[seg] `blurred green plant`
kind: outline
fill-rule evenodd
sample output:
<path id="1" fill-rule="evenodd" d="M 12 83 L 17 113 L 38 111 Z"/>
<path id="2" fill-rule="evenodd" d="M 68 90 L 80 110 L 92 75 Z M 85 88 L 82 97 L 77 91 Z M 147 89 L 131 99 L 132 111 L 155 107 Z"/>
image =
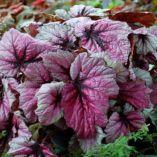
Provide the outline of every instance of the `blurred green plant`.
<path id="1" fill-rule="evenodd" d="M 111 9 L 124 4 L 124 0 L 103 0 L 103 4 L 102 2 L 103 8 L 106 8 Z"/>
<path id="2" fill-rule="evenodd" d="M 84 1 L 80 2 L 82 1 L 78 1 L 78 4 L 82 4 L 89 5 L 95 7 L 102 7 L 103 0 L 86 0 Z"/>

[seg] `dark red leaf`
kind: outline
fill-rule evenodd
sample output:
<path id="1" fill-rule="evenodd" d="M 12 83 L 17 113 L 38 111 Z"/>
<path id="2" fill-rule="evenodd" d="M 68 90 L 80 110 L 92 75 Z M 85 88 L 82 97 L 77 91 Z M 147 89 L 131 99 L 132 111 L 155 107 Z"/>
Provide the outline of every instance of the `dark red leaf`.
<path id="1" fill-rule="evenodd" d="M 148 27 L 153 25 L 155 22 L 156 21 L 154 16 L 153 13 L 147 12 L 122 12 L 118 13 L 114 15 L 110 15 L 110 19 L 120 21 L 124 21 L 128 23 L 139 23 L 143 24 L 143 25 Z"/>

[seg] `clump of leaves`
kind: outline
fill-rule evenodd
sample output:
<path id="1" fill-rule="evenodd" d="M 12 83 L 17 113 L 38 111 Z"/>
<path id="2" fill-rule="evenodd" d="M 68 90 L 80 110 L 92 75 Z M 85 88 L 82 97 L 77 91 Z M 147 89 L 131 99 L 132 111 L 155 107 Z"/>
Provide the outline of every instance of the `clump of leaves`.
<path id="1" fill-rule="evenodd" d="M 44 156 L 48 157 L 65 156 L 77 156 L 87 152 L 95 145 L 103 144 L 99 153 L 116 153 L 112 156 L 128 156 L 132 153 L 136 153 L 135 149 L 144 155 L 149 153 L 136 145 L 140 139 L 145 144 L 144 136 L 148 136 L 143 133 L 139 132 L 143 125 L 150 124 L 150 134 L 156 133 L 155 124 L 156 126 L 156 109 L 157 101 L 156 96 L 157 90 L 156 86 L 157 52 L 157 27 L 153 25 L 155 21 L 151 13 L 130 13 L 106 14 L 103 9 L 82 5 L 75 5 L 67 11 L 61 9 L 56 11 L 56 15 L 50 15 L 43 13 L 44 18 L 42 21 L 39 15 L 35 15 L 36 22 L 30 24 L 22 29 L 25 33 L 12 28 L 3 35 L 0 42 L 0 132 L 6 131 L 6 135 L 1 137 L 0 146 L 2 151 L 0 155 L 7 152 L 11 156 Z M 137 14 L 142 16 L 137 16 L 136 19 L 130 18 L 124 19 L 122 15 L 128 17 L 132 17 Z M 155 149 L 156 143 L 152 140 L 151 150 Z M 149 21 L 144 19 L 149 16 Z M 150 113 L 146 115 L 146 110 Z M 157 153 L 153 150 L 153 155 Z M 141 24 L 136 25 L 137 22 Z"/>

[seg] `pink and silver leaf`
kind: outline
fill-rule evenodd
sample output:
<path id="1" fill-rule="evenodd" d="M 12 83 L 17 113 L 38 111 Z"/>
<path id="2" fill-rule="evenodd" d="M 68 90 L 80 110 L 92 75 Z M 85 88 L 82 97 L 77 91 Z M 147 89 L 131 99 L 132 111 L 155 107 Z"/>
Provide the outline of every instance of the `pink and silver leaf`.
<path id="1" fill-rule="evenodd" d="M 157 36 L 156 36 L 150 31 L 145 28 L 140 28 L 138 29 L 133 32 L 134 34 L 134 39 L 136 51 L 137 54 L 141 54 L 146 55 L 149 53 L 151 53 L 155 54 L 157 49 Z"/>
<path id="2" fill-rule="evenodd" d="M 137 80 L 135 81 L 131 81 L 123 83 L 120 83 L 118 84 L 120 89 L 119 92 L 118 99 L 121 100 L 122 100 L 129 103 L 135 107 L 135 108 L 139 109 L 143 110 L 141 109 L 149 108 L 150 106 L 150 101 L 149 96 L 151 92 L 151 89 L 146 86 L 145 85 L 143 81 Z"/>
<path id="3" fill-rule="evenodd" d="M 108 58 L 107 54 L 104 52 L 105 53 L 99 52 L 95 53 L 93 53 L 92 52 L 91 57 L 96 58 L 103 59 L 104 61 L 104 65 L 105 65 L 115 70 L 116 76 L 117 83 L 118 82 L 126 82 L 128 78 L 129 74 L 129 72 L 127 68 L 126 67 L 125 68 L 123 64 L 118 61 L 114 61 Z"/>
<path id="4" fill-rule="evenodd" d="M 96 17 L 94 16 L 98 17 L 102 17 L 106 15 L 105 14 L 103 10 L 104 9 L 96 8 L 91 7 L 93 6 L 78 5 L 73 5 L 75 6 L 71 7 L 69 13 L 71 17 Z"/>
<path id="5" fill-rule="evenodd" d="M 105 129 L 106 135 L 106 142 L 108 143 L 116 141 L 114 140 L 121 136 L 127 135 L 129 132 L 136 131 L 141 128 L 145 121 L 144 119 L 138 112 L 134 111 L 129 111 L 131 112 L 119 113 L 115 112 L 110 116 L 109 121 Z"/>
<path id="6" fill-rule="evenodd" d="M 150 95 L 150 99 L 152 103 L 156 106 L 157 106 L 157 83 L 152 84 L 150 87 L 152 90 L 152 91 Z"/>
<path id="7" fill-rule="evenodd" d="M 133 70 L 135 74 L 137 77 L 145 82 L 147 86 L 150 86 L 153 82 L 152 78 L 149 71 L 144 70 L 139 68 L 133 68 Z"/>
<path id="8" fill-rule="evenodd" d="M 152 26 L 148 28 L 147 27 L 148 32 L 156 36 L 157 38 L 157 26 Z"/>
<path id="9" fill-rule="evenodd" d="M 67 51 L 58 50 L 57 52 L 51 52 L 47 53 L 42 56 L 43 60 L 45 66 L 49 72 L 50 76 L 54 78 L 63 81 L 61 80 L 65 81 L 70 79 L 70 68 L 71 64 L 74 60 L 76 56 L 76 54 L 75 53 L 71 53 Z"/>
<path id="10" fill-rule="evenodd" d="M 35 83 L 41 85 L 44 83 L 47 83 L 52 81 L 53 79 L 50 75 L 48 70 L 47 69 L 44 65 L 43 63 L 33 63 L 29 65 L 28 66 L 25 71 L 25 73 L 24 73 L 28 81 L 34 82 Z"/>
<path id="11" fill-rule="evenodd" d="M 72 18 L 64 22 L 64 24 L 69 25 L 72 27 L 74 27 L 74 28 L 78 25 L 86 23 L 93 20 L 90 19 L 92 18 L 86 17 L 79 17 L 75 18 Z"/>
<path id="12" fill-rule="evenodd" d="M 1 79 L 3 80 L 0 80 L 0 124 L 1 122 L 0 130 L 1 130 L 5 129 L 6 123 L 7 122 L 9 118 L 9 114 L 11 113 L 11 108 L 16 100 L 16 98 L 14 94 L 10 85 L 12 84 L 9 80 L 5 79 Z"/>
<path id="13" fill-rule="evenodd" d="M 37 119 L 37 117 L 35 113 L 35 109 L 37 108 L 37 97 L 36 99 L 35 95 L 39 89 L 40 88 L 40 84 L 35 83 L 33 82 L 27 81 L 19 85 L 18 90 L 20 94 L 20 100 L 19 104 L 20 104 L 19 108 L 23 110 L 25 115 L 28 120 L 28 121 L 33 122 L 35 122 Z"/>
<path id="14" fill-rule="evenodd" d="M 107 117 L 105 116 L 107 112 L 108 108 L 108 102 L 109 96 L 118 94 L 118 87 L 115 81 L 115 74 L 113 70 L 104 66 L 104 61 L 94 58 L 90 58 L 87 53 L 82 53 L 77 56 L 72 64 L 70 69 L 70 73 L 72 81 L 65 84 L 63 91 L 63 101 L 62 105 L 64 112 L 64 116 L 66 120 L 67 125 L 75 130 L 79 138 L 92 138 L 96 136 L 96 126 L 105 126 L 107 122 Z"/>
<path id="15" fill-rule="evenodd" d="M 59 9 L 55 10 L 55 12 L 56 16 L 64 20 L 69 20 L 70 18 L 70 16 L 68 12 L 63 9 Z"/>
<path id="16" fill-rule="evenodd" d="M 12 119 L 12 126 L 13 124 L 12 129 L 12 137 L 14 138 L 20 136 L 31 137 L 32 136 L 31 133 L 28 128 L 26 124 L 23 119 L 21 119 L 20 115 L 16 112 L 15 111 Z"/>
<path id="17" fill-rule="evenodd" d="M 35 112 L 38 117 L 39 121 L 42 125 L 48 125 L 52 124 L 56 122 L 62 117 L 63 117 L 63 112 L 61 108 L 62 92 L 62 91 L 64 84 L 63 82 L 54 82 L 47 84 L 43 84 L 40 88 L 36 95 L 38 101 L 37 106 L 37 108 Z"/>
<path id="18" fill-rule="evenodd" d="M 77 25 L 77 26 L 75 29 L 75 33 L 78 38 L 79 36 L 79 45 L 84 48 L 93 52 L 93 53 L 105 51 L 110 59 L 114 60 L 119 61 L 122 63 L 126 63 L 128 59 L 131 50 L 130 47 L 130 43 L 128 39 L 128 35 L 133 31 L 131 29 L 126 23 L 122 22 L 114 21 L 107 19 L 103 19 L 95 21 L 90 21 L 84 24 Z"/>
<path id="19" fill-rule="evenodd" d="M 49 42 L 54 50 L 60 49 L 63 50 L 71 51 L 73 50 L 75 46 L 74 42 L 76 41 L 76 37 L 74 35 L 74 28 L 69 25 L 62 24 L 56 23 L 49 23 L 51 24 L 46 24 L 39 28 L 39 32 L 37 36 L 37 39 L 43 40 Z"/>
<path id="20" fill-rule="evenodd" d="M 7 153 L 12 156 L 15 157 L 24 157 L 28 156 L 35 157 L 39 156 L 52 157 L 58 157 L 52 153 L 48 147 L 43 145 L 44 144 L 40 144 L 36 142 L 31 139 L 29 138 L 31 137 L 18 136 L 20 137 L 14 138 L 9 142 L 9 144 L 10 148 L 8 152 Z"/>
<path id="21" fill-rule="evenodd" d="M 37 117 L 35 113 L 35 109 L 37 108 L 37 98 L 35 96 L 36 92 L 38 91 L 42 84 L 46 83 L 51 82 L 52 79 L 51 78 L 49 75 L 49 73 L 46 69 L 42 63 L 34 63 L 29 65 L 28 64 L 27 70 L 26 68 L 25 74 L 28 79 L 28 80 L 18 86 L 18 91 L 20 94 L 20 108 L 23 110 L 26 117 L 30 122 L 35 122 L 37 119 Z"/>
<path id="22" fill-rule="evenodd" d="M 21 33 L 13 28 L 4 34 L 0 42 L 0 71 L 7 76 L 13 76 L 17 75 L 20 71 L 24 71 L 28 64 L 41 61 L 40 54 L 44 53 L 45 51 L 49 50 L 49 47 L 44 43 L 36 40 L 27 34 Z"/>
<path id="23" fill-rule="evenodd" d="M 95 145 L 100 145 L 102 141 L 102 140 L 105 136 L 105 134 L 103 132 L 102 128 L 98 127 L 96 127 L 96 136 L 94 138 L 84 139 L 78 139 L 79 141 L 80 146 L 84 152 L 86 152 L 90 149 Z"/>

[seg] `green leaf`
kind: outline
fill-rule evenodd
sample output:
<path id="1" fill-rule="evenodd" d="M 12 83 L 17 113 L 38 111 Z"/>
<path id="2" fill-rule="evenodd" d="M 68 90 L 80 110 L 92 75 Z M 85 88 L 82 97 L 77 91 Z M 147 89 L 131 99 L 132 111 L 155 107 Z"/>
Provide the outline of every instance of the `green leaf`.
<path id="1" fill-rule="evenodd" d="M 36 123 L 32 125 L 29 127 L 30 132 L 31 130 L 32 135 L 32 139 L 34 139 L 36 141 L 39 137 L 39 129 L 43 127 L 38 123 Z"/>
<path id="2" fill-rule="evenodd" d="M 148 130 L 148 125 L 144 125 L 138 132 L 134 132 L 129 134 L 128 138 L 130 138 L 130 140 L 134 140 L 136 142 L 138 140 L 143 140 L 144 139 L 151 143 L 152 143 L 152 135 L 150 135 L 148 134 L 149 128 Z"/>

